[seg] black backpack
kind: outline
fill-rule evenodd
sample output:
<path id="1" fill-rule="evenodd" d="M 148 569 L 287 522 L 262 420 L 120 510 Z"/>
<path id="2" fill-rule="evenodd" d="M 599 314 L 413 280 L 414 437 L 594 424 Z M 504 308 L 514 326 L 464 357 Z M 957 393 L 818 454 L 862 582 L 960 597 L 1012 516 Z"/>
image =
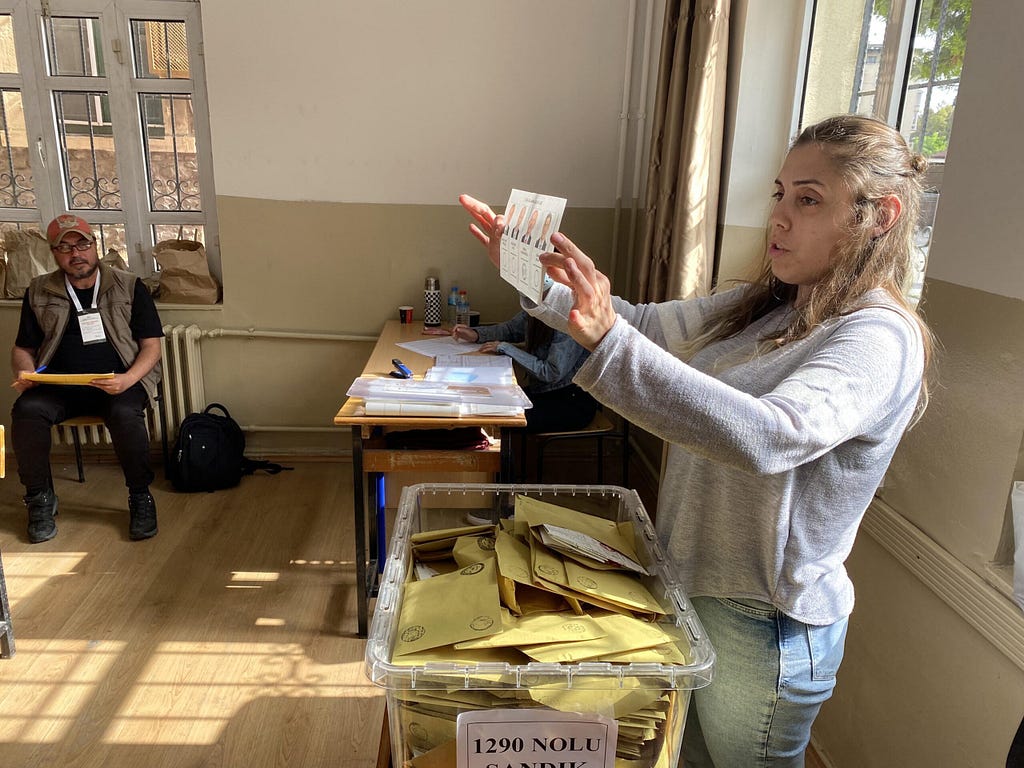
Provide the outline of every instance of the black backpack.
<path id="1" fill-rule="evenodd" d="M 188 492 L 211 491 L 237 486 L 243 476 L 261 469 L 273 474 L 289 468 L 267 461 L 247 459 L 244 455 L 245 439 L 243 431 L 224 406 L 218 403 L 211 403 L 200 413 L 189 414 L 181 423 L 167 467 L 168 476 L 176 490 Z M 211 413 L 218 408 L 224 415 Z"/>

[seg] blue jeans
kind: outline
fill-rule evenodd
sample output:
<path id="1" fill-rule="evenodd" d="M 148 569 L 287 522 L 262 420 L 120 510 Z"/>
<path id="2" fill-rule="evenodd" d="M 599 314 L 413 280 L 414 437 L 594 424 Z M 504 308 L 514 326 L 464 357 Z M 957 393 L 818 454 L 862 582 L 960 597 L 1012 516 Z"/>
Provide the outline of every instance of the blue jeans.
<path id="1" fill-rule="evenodd" d="M 691 601 L 717 655 L 713 683 L 695 691 L 684 729 L 682 751 L 686 768 L 803 768 L 804 752 L 810 740 L 811 726 L 823 702 L 831 696 L 844 650 L 847 618 L 825 626 L 810 626 L 787 616 L 765 602 L 750 600 L 698 597 Z"/>

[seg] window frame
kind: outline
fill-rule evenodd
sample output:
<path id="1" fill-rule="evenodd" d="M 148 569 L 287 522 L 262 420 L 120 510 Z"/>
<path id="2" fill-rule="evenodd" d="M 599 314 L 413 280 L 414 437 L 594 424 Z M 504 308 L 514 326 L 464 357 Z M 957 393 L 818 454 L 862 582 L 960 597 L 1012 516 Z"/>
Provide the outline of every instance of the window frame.
<path id="1" fill-rule="evenodd" d="M 0 87 L 21 90 L 37 208 L 0 208 L 2 219 L 27 225 L 42 225 L 67 210 L 54 93 L 62 91 L 107 92 L 111 112 L 116 168 L 120 184 L 120 210 L 74 210 L 93 225 L 125 224 L 125 256 L 131 270 L 144 278 L 155 274 L 156 266 L 151 256 L 154 243 L 153 225 L 202 226 L 209 265 L 212 273 L 222 282 L 211 146 L 211 136 L 203 59 L 200 7 L 194 0 L 109 0 L 17 0 L 0 4 L 0 13 L 11 14 L 19 74 L 0 74 Z M 184 95 L 191 97 L 200 193 L 199 211 L 158 211 L 150 208 L 141 104 L 141 94 Z M 97 18 L 101 29 L 105 71 L 101 77 L 49 74 L 43 32 L 44 17 L 64 15 Z M 136 77 L 131 20 L 184 22 L 191 77 L 186 79 Z"/>

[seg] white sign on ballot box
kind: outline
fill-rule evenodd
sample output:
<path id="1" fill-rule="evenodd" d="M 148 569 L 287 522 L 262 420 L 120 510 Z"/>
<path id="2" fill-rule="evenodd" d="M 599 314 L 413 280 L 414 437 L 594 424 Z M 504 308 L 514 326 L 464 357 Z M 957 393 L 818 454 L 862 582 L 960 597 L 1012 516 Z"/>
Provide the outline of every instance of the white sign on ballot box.
<path id="1" fill-rule="evenodd" d="M 614 768 L 617 739 L 617 722 L 612 718 L 593 713 L 585 714 L 532 709 L 512 710 L 483 710 L 460 713 L 457 719 L 457 768 L 576 768 Z"/>

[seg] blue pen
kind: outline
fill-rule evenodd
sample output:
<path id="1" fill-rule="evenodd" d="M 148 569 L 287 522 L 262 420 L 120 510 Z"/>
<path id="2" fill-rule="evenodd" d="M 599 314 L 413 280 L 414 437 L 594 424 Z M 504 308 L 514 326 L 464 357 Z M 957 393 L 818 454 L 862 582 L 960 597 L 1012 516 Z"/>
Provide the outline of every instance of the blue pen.
<path id="1" fill-rule="evenodd" d="M 35 373 L 41 373 L 45 371 L 47 367 L 47 365 L 42 365 L 35 370 Z"/>

